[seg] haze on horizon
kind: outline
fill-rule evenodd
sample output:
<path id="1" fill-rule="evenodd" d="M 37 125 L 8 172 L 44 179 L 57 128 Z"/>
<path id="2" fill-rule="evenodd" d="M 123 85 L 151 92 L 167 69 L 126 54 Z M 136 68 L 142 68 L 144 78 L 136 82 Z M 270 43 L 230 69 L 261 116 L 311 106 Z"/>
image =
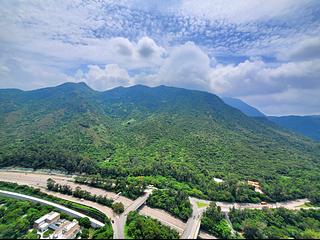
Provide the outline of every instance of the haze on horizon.
<path id="1" fill-rule="evenodd" d="M 57 85 L 66 82 L 84 82 L 94 89 L 101 91 L 120 86 L 128 86 L 139 84 L 150 86 L 165 85 L 208 91 L 219 95 L 239 98 L 252 105 L 268 115 L 311 114 L 320 114 L 320 5 L 318 0 L 272 0 L 268 1 L 256 0 L 229 1 L 223 0 L 204 0 L 200 2 L 191 0 L 144 1 L 140 0 L 70 1 L 28 1 L 2 0 L 0 6 L 0 88 L 17 88 L 26 90 Z"/>

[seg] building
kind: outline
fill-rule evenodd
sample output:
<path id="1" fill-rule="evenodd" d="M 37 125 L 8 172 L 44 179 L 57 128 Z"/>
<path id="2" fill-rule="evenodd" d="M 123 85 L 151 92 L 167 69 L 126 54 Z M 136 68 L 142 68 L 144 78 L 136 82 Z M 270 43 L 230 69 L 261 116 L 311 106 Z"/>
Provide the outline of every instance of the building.
<path id="1" fill-rule="evenodd" d="M 43 237 L 43 233 L 50 229 L 50 230 L 54 232 L 49 236 L 49 239 L 74 239 L 80 231 L 80 226 L 77 220 L 75 220 L 75 219 L 71 222 L 65 219 L 60 219 L 60 214 L 56 212 L 51 212 L 47 214 L 38 219 L 34 222 L 34 227 Z"/>
<path id="2" fill-rule="evenodd" d="M 34 228 L 41 232 L 43 232 L 47 230 L 50 224 L 51 224 L 58 221 L 60 218 L 60 214 L 56 212 L 51 212 L 47 214 L 38 219 L 34 222 Z"/>
<path id="3" fill-rule="evenodd" d="M 264 194 L 264 193 L 261 189 L 260 183 L 257 181 L 252 181 L 248 180 L 247 183 L 249 186 L 253 186 L 256 192 L 261 193 L 259 194 Z"/>
<path id="4" fill-rule="evenodd" d="M 59 228 L 54 231 L 54 232 L 50 237 L 50 239 L 74 239 L 80 231 L 80 226 L 77 220 L 73 220 L 72 222 L 66 220 Z"/>

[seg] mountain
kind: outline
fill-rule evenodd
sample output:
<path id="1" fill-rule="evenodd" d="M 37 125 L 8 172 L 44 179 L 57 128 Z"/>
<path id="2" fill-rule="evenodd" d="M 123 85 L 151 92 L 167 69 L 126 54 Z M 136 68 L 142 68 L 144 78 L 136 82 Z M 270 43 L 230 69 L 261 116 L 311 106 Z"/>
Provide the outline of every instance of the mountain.
<path id="1" fill-rule="evenodd" d="M 239 99 L 228 97 L 222 97 L 222 100 L 227 104 L 235 108 L 240 110 L 242 112 L 248 116 L 253 117 L 265 117 L 265 115 L 257 109 L 251 106 Z"/>
<path id="2" fill-rule="evenodd" d="M 257 109 L 251 106 L 239 99 L 226 97 L 223 97 L 222 100 L 227 104 L 239 110 L 248 116 L 253 117 L 262 118 L 266 118 L 281 127 L 285 128 L 294 132 L 311 138 L 318 141 L 320 140 L 320 116 L 267 116 L 262 113 Z M 265 122 L 266 119 L 258 119 Z"/>
<path id="3" fill-rule="evenodd" d="M 269 121 L 263 122 L 247 116 L 236 109 L 227 105 L 216 95 L 205 92 L 162 86 L 152 88 L 140 85 L 125 88 L 121 87 L 103 92 L 94 91 L 83 83 L 67 83 L 59 86 L 30 91 L 7 89 L 0 90 L 0 167 L 11 166 L 58 169 L 96 174 L 114 178 L 130 178 L 140 176 L 147 176 L 144 181 L 152 179 L 152 184 L 163 182 L 177 188 L 187 190 L 195 195 L 217 200 L 240 201 L 258 201 L 264 198 L 241 182 L 251 179 L 255 179 L 261 182 L 264 191 L 269 199 L 280 200 L 307 197 L 310 193 L 319 192 L 320 144 L 284 130 Z M 224 183 L 215 183 L 214 177 L 225 179 Z"/>
<path id="4" fill-rule="evenodd" d="M 268 119 L 278 125 L 291 130 L 298 133 L 316 140 L 320 141 L 320 116 L 279 116 L 281 117 L 273 116 L 268 116 Z"/>

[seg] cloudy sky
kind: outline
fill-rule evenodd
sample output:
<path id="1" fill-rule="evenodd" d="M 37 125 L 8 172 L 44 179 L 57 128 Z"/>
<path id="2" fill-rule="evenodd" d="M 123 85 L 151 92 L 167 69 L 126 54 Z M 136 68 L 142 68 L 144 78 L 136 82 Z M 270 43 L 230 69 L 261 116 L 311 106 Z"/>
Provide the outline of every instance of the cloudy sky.
<path id="1" fill-rule="evenodd" d="M 57 85 L 68 81 L 75 82 L 84 81 L 92 88 L 101 91 L 120 86 L 128 86 L 136 84 L 156 86 L 161 84 L 208 91 L 219 95 L 240 98 L 267 114 L 274 115 L 301 114 L 320 114 L 320 4 L 318 0 L 175 0 L 90 1 L 84 0 L 24 1 L 0 0 L 0 88 L 18 88 L 26 90 Z"/>

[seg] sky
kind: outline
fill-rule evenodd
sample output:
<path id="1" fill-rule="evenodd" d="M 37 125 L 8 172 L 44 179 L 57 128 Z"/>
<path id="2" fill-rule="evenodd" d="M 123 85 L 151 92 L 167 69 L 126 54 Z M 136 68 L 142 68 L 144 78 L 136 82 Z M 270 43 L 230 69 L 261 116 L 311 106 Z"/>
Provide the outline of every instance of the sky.
<path id="1" fill-rule="evenodd" d="M 66 82 L 85 82 L 93 89 L 103 91 L 119 86 L 128 86 L 139 84 L 150 86 L 166 85 L 206 91 L 222 96 L 239 98 L 269 115 L 303 115 L 320 114 L 320 2 L 316 0 L 155 0 L 107 0 L 103 1 L 83 0 L 44 0 L 32 1 L 0 0 L 0 88 L 16 88 L 28 90 L 57 85 Z"/>

